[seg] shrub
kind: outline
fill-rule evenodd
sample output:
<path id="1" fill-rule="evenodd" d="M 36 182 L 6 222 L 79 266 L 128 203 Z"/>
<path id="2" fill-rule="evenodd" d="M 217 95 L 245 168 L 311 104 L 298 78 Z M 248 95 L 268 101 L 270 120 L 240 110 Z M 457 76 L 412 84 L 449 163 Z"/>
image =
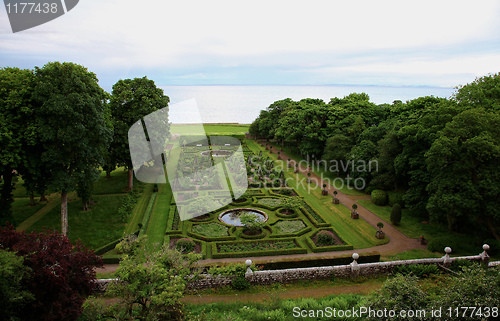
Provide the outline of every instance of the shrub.
<path id="1" fill-rule="evenodd" d="M 189 238 L 182 238 L 176 241 L 176 249 L 181 252 L 184 253 L 189 253 L 193 251 L 195 247 L 195 244 L 193 240 Z"/>
<path id="2" fill-rule="evenodd" d="M 323 231 L 319 231 L 316 237 L 316 243 L 319 245 L 333 245 L 334 243 L 334 239 L 333 235 L 329 232 L 325 230 L 321 230 Z"/>
<path id="3" fill-rule="evenodd" d="M 403 265 L 395 266 L 393 272 L 395 274 L 409 275 L 411 274 L 416 276 L 420 278 L 424 278 L 429 276 L 432 275 L 436 275 L 440 273 L 440 272 L 439 268 L 435 265 L 431 264 L 427 265 L 422 265 L 416 264 L 418 265 Z"/>
<path id="4" fill-rule="evenodd" d="M 371 195 L 371 193 L 377 188 L 374 186 L 369 186 L 365 188 L 364 193 L 369 194 L 367 195 Z"/>
<path id="5" fill-rule="evenodd" d="M 233 289 L 235 289 L 241 291 L 248 289 L 250 286 L 250 282 L 243 276 L 237 276 L 233 281 L 231 285 Z"/>
<path id="6" fill-rule="evenodd" d="M 398 225 L 401 221 L 402 213 L 401 206 L 397 203 L 393 205 L 391 212 L 390 218 L 391 222 L 395 225 Z"/>
<path id="7" fill-rule="evenodd" d="M 398 192 L 388 192 L 388 205 L 392 207 L 397 203 L 398 204 L 403 208 L 405 207 L 404 202 L 404 193 Z"/>
<path id="8" fill-rule="evenodd" d="M 381 190 L 373 190 L 371 194 L 372 200 L 372 202 L 376 205 L 383 206 L 387 204 L 387 194 L 385 191 Z"/>
<path id="9" fill-rule="evenodd" d="M 451 248 L 455 254 L 456 253 L 458 249 L 456 241 L 448 236 L 440 236 L 442 237 L 437 237 L 429 241 L 427 248 L 430 251 L 443 253 L 445 247 L 451 247 Z"/>
<path id="10" fill-rule="evenodd" d="M 280 194 L 286 196 L 291 196 L 293 193 L 291 189 L 281 189 L 279 193 Z"/>

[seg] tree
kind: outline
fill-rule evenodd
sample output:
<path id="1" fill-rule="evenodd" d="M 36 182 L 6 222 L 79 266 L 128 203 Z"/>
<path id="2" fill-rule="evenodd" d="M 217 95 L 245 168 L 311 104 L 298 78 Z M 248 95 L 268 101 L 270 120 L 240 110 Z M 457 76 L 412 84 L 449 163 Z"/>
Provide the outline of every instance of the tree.
<path id="1" fill-rule="evenodd" d="M 23 266 L 30 270 L 29 274 L 21 274 L 22 278 L 21 284 L 23 289 L 31 293 L 33 300 L 26 302 L 18 312 L 21 320 L 76 320 L 81 313 L 84 297 L 96 290 L 95 275 L 94 267 L 102 266 L 102 259 L 86 248 L 80 243 L 72 244 L 67 237 L 55 231 L 34 232 L 30 233 L 18 232 L 17 233 L 11 225 L 0 228 L 0 251 L 5 250 L 15 254 L 19 257 L 23 257 L 23 260 L 16 263 L 22 262 Z"/>
<path id="2" fill-rule="evenodd" d="M 193 253 L 183 255 L 176 250 L 170 249 L 168 244 L 164 244 L 159 248 L 147 248 L 147 239 L 142 239 L 134 251 L 125 254 L 115 274 L 120 281 L 109 285 L 110 293 L 119 297 L 125 306 L 125 311 L 122 311 L 126 317 L 141 320 L 151 320 L 155 319 L 166 320 L 181 320 L 183 316 L 180 301 L 184 294 L 188 280 L 188 276 L 194 272 L 194 277 L 199 271 L 193 270 L 196 262 L 201 259 L 201 255 Z"/>
<path id="3" fill-rule="evenodd" d="M 0 68 L 0 174 L 3 183 L 0 190 L 0 225 L 8 220 L 12 220 L 11 205 L 13 201 L 12 191 L 13 187 L 14 170 L 19 170 L 26 160 L 25 150 L 23 147 L 32 137 L 32 128 L 33 124 L 32 120 L 33 110 L 31 96 L 34 78 L 33 70 L 24 70 L 17 68 Z"/>
<path id="4" fill-rule="evenodd" d="M 265 223 L 259 218 L 257 216 L 250 213 L 245 213 L 240 216 L 240 221 L 251 234 L 258 234 L 260 230 L 264 227 Z"/>
<path id="5" fill-rule="evenodd" d="M 457 231 L 461 228 L 464 230 L 478 219 L 483 219 L 494 234 L 493 220 L 500 219 L 500 210 L 498 206 L 498 195 L 500 195 L 500 174 L 497 167 L 500 162 L 500 115 L 477 108 L 478 109 L 467 110 L 454 117 L 452 121 L 447 124 L 426 154 L 426 160 L 429 172 L 434 178 L 427 188 L 430 195 L 427 207 L 432 220 L 448 222 L 450 229 Z"/>
<path id="6" fill-rule="evenodd" d="M 41 68 L 35 67 L 36 83 L 33 95 L 39 106 L 36 111 L 37 134 L 40 138 L 40 143 L 44 145 L 45 149 L 41 156 L 41 160 L 51 171 L 50 185 L 61 193 L 61 226 L 63 235 L 67 235 L 68 227 L 67 199 L 68 193 L 75 190 L 78 180 L 78 176 L 103 165 L 103 159 L 102 150 L 109 145 L 111 138 L 111 132 L 106 126 L 104 117 L 105 111 L 105 105 L 104 101 L 107 95 L 99 85 L 95 74 L 90 72 L 82 66 L 72 63 L 51 62 Z"/>
<path id="7" fill-rule="evenodd" d="M 120 80 L 113 86 L 110 102 L 110 107 L 113 123 L 114 132 L 113 141 L 110 148 L 112 163 L 123 166 L 129 171 L 128 190 L 132 190 L 133 180 L 133 168 L 128 141 L 128 131 L 133 124 L 153 112 L 160 110 L 168 111 L 169 98 L 165 96 L 163 90 L 157 87 L 153 81 L 144 77 L 139 78 Z M 163 130 L 161 134 L 169 134 L 169 126 L 168 122 L 163 125 Z M 149 136 L 156 134 L 148 132 Z M 169 137 L 163 137 L 165 141 Z"/>
<path id="8" fill-rule="evenodd" d="M 395 225 L 399 225 L 399 224 L 401 221 L 402 213 L 401 206 L 397 203 L 395 204 L 394 204 L 391 210 L 390 221 Z"/>

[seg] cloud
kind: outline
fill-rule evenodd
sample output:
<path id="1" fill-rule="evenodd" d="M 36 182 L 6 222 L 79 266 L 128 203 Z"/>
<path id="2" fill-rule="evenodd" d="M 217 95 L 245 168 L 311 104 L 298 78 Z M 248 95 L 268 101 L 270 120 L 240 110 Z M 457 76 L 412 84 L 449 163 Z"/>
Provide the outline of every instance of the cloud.
<path id="1" fill-rule="evenodd" d="M 498 65 L 493 59 L 500 51 L 498 41 L 499 23 L 497 19 L 500 2 L 487 0 L 473 3 L 469 1 L 339 1 L 321 0 L 306 2 L 276 0 L 272 1 L 176 1 L 86 0 L 62 17 L 41 26 L 16 34 L 9 33 L 5 11 L 0 11 L 0 57 L 4 63 L 15 63 L 27 67 L 42 64 L 50 60 L 73 61 L 84 65 L 110 82 L 113 78 L 150 72 L 171 83 L 191 81 L 197 83 L 220 81 L 248 83 L 275 81 L 312 82 L 347 82 L 366 83 L 373 80 L 412 83 L 412 78 L 417 84 L 454 83 L 464 77 L 498 71 Z M 262 74 L 262 79 L 258 80 L 257 70 Z M 475 59 L 482 59 L 480 64 L 473 63 Z M 444 77 L 439 81 L 435 81 L 435 76 Z"/>

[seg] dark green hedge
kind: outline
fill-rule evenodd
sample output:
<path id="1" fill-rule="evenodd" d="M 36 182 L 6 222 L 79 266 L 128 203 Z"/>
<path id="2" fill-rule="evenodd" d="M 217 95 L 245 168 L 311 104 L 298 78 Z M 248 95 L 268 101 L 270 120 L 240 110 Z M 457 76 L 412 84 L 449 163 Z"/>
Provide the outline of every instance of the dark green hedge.
<path id="1" fill-rule="evenodd" d="M 326 252 L 335 251 L 352 250 L 354 246 L 348 244 L 342 245 L 323 246 L 319 247 L 315 245 L 313 241 L 310 237 L 306 237 L 305 241 L 310 248 L 314 253 Z"/>
<path id="2" fill-rule="evenodd" d="M 297 247 L 290 249 L 281 249 L 273 250 L 257 251 L 235 252 L 222 253 L 218 253 L 217 248 L 220 242 L 211 243 L 212 258 L 240 258 L 256 256 L 284 255 L 299 254 L 303 254 L 307 253 L 307 249 L 302 247 L 297 243 L 295 239 L 278 239 L 281 241 L 293 241 Z M 253 243 L 257 243 L 265 242 L 269 243 L 278 241 L 278 240 L 264 240 L 260 241 L 244 241 L 228 242 L 224 242 L 224 244 L 230 244 Z"/>
<path id="3" fill-rule="evenodd" d="M 224 241 L 229 241 L 236 240 L 236 237 L 232 236 L 230 236 L 210 237 L 205 236 L 189 231 L 187 233 L 188 237 L 189 236 L 196 239 L 202 240 L 207 242 Z"/>
<path id="4" fill-rule="evenodd" d="M 332 224 L 328 223 L 324 222 L 320 223 L 310 214 L 309 213 L 306 209 L 302 208 L 300 208 L 300 211 L 311 221 L 314 226 L 318 228 L 321 227 L 327 227 L 331 225 Z"/>
<path id="5" fill-rule="evenodd" d="M 297 268 L 317 267 L 324 266 L 328 266 L 347 265 L 353 262 L 352 255 L 350 254 L 343 254 L 345 255 L 340 255 L 333 258 L 317 258 L 313 259 L 305 258 L 301 258 L 283 261 L 281 262 L 273 262 L 261 264 L 256 264 L 260 267 L 264 270 L 275 270 Z M 372 252 L 361 254 L 358 260 L 357 259 L 358 263 L 372 263 L 380 261 L 380 253 L 375 251 Z"/>

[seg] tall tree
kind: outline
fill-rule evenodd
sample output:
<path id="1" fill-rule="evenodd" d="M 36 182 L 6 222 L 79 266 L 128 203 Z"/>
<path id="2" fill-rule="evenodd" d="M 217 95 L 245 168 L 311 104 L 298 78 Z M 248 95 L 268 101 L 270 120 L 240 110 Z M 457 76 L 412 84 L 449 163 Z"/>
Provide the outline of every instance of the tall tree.
<path id="1" fill-rule="evenodd" d="M 50 184 L 57 190 L 61 192 L 61 225 L 63 235 L 67 235 L 68 227 L 67 196 L 69 192 L 74 191 L 81 173 L 97 168 L 103 164 L 102 150 L 111 142 L 111 131 L 106 126 L 104 117 L 106 93 L 98 84 L 98 80 L 95 74 L 88 71 L 85 67 L 72 63 L 51 62 L 41 68 L 35 67 L 36 83 L 33 94 L 39 105 L 36 111 L 37 128 L 40 141 L 47 149 L 41 154 L 41 159 L 51 171 Z"/>
<path id="2" fill-rule="evenodd" d="M 430 195 L 427 208 L 431 217 L 437 220 L 447 221 L 450 229 L 455 230 L 464 230 L 469 224 L 481 219 L 491 223 L 495 219 L 500 219 L 500 211 L 498 207 L 498 195 L 500 195 L 500 174 L 497 167 L 500 162 L 500 115 L 477 108 L 478 109 L 467 110 L 454 117 L 452 121 L 447 124 L 426 154 L 428 169 L 433 178 L 427 189 Z M 488 224 L 489 228 L 493 230 L 493 224 Z"/>
<path id="3" fill-rule="evenodd" d="M 31 92 L 34 78 L 33 71 L 29 70 L 22 70 L 18 68 L 0 68 L 0 75 L 0 176 L 2 176 L 2 185 L 0 191 L 0 223 L 7 221 L 12 219 L 11 206 L 13 199 L 12 195 L 14 171 L 21 167 L 26 158 L 23 148 L 24 143 L 32 136 L 32 125 L 31 118 L 33 113 L 31 97 Z"/>
<path id="4" fill-rule="evenodd" d="M 110 108 L 113 121 L 114 131 L 113 141 L 111 147 L 112 157 L 115 163 L 126 168 L 129 172 L 128 185 L 128 189 L 131 190 L 133 186 L 133 168 L 128 141 L 128 131 L 133 124 L 147 115 L 158 110 L 168 108 L 169 97 L 164 94 L 163 90 L 157 87 L 153 81 L 144 77 L 139 78 L 120 80 L 113 86 L 110 102 Z M 169 126 L 168 123 L 163 126 Z"/>

